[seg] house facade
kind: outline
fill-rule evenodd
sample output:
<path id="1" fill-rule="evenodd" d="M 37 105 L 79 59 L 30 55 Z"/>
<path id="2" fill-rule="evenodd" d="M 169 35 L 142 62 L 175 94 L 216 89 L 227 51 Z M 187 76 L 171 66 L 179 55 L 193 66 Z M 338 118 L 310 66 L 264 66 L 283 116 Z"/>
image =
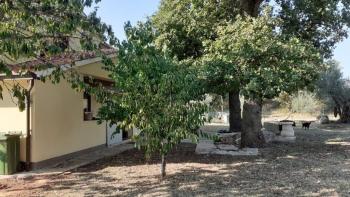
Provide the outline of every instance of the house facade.
<path id="1" fill-rule="evenodd" d="M 20 111 L 15 101 L 5 88 L 3 94 L 4 99 L 0 103 L 0 132 L 20 132 L 23 134 L 21 138 L 20 160 L 32 166 L 32 168 L 38 168 L 52 164 L 67 157 L 73 156 L 82 152 L 122 143 L 123 139 L 123 133 L 113 134 L 116 128 L 109 128 L 107 123 L 97 124 L 97 120 L 93 118 L 87 119 L 86 112 L 90 113 L 95 117 L 100 105 L 93 96 L 88 96 L 83 92 L 79 92 L 72 89 L 70 84 L 64 80 L 57 84 L 53 84 L 49 81 L 43 82 L 34 78 L 14 78 L 5 80 L 8 85 L 19 82 L 22 86 L 30 88 L 30 103 L 23 112 Z M 109 82 L 108 73 L 102 67 L 101 58 L 91 58 L 77 62 L 74 68 L 82 75 Z"/>

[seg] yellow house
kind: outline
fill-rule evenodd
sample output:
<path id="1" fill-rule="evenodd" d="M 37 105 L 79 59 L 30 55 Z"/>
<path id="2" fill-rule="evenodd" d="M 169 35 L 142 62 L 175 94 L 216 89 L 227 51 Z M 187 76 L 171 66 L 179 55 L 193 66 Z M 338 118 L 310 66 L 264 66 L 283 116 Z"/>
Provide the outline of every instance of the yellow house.
<path id="1" fill-rule="evenodd" d="M 1 80 L 9 86 L 19 82 L 22 87 L 26 87 L 30 92 L 30 101 L 27 105 L 25 111 L 21 112 L 11 96 L 10 92 L 4 88 L 3 95 L 3 101 L 0 100 L 0 132 L 4 132 L 19 131 L 23 133 L 21 140 L 20 159 L 34 168 L 38 168 L 55 163 L 60 160 L 71 157 L 84 151 L 88 151 L 115 144 L 121 143 L 124 137 L 122 133 L 118 134 L 112 138 L 111 135 L 114 130 L 105 123 L 99 125 L 96 120 L 85 115 L 88 113 L 95 116 L 100 106 L 94 98 L 87 94 L 73 90 L 68 82 L 63 80 L 58 84 L 53 84 L 48 81 L 44 83 L 36 78 L 44 73 L 36 72 L 32 77 L 10 78 L 2 78 Z M 85 58 L 76 62 L 73 68 L 83 75 L 91 77 L 98 80 L 111 83 L 108 77 L 108 73 L 102 68 L 101 58 L 95 56 L 90 54 Z M 59 60 L 62 64 L 67 62 Z M 109 55 L 114 56 L 111 52 Z"/>

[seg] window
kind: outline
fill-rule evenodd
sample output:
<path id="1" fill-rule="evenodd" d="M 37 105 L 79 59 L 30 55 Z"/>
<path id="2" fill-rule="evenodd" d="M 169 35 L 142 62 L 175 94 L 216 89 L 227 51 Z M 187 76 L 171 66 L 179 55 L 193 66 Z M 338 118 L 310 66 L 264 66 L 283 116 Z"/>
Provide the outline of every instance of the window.
<path id="1" fill-rule="evenodd" d="M 91 107 L 91 95 L 88 93 L 84 92 L 84 112 L 92 112 Z"/>
<path id="2" fill-rule="evenodd" d="M 84 97 L 83 95 L 84 101 L 84 120 L 86 121 L 93 120 L 92 105 L 91 103 L 92 99 L 90 94 L 86 92 L 84 92 Z"/>
<path id="3" fill-rule="evenodd" d="M 83 111 L 84 115 L 84 119 L 85 121 L 96 120 L 95 116 L 94 118 L 93 116 L 93 108 L 94 110 L 96 109 L 92 107 L 96 107 L 97 106 L 92 106 L 92 96 L 88 93 L 90 92 L 84 92 L 83 98 L 84 102 L 83 107 L 84 105 Z M 114 84 L 112 81 L 108 81 L 103 79 L 99 79 L 95 77 L 89 76 L 85 76 L 84 79 L 84 83 L 85 83 L 92 87 L 103 86 L 107 88 L 109 87 L 113 87 L 113 83 Z M 95 101 L 94 102 L 95 104 Z"/>

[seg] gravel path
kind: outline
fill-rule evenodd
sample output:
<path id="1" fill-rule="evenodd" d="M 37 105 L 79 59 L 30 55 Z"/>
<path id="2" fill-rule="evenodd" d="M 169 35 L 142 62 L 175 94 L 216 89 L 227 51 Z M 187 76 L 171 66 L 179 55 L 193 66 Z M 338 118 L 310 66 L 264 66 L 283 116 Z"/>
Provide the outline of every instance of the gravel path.
<path id="1" fill-rule="evenodd" d="M 168 156 L 167 177 L 163 182 L 159 178 L 159 160 L 157 156 L 146 162 L 142 152 L 135 150 L 129 150 L 113 157 L 103 159 L 65 174 L 57 176 L 49 176 L 26 180 L 0 181 L 0 196 L 210 196 L 350 196 L 350 125 L 334 125 L 322 126 L 317 125 L 308 131 L 296 129 L 297 142 L 293 144 L 273 143 L 260 150 L 260 156 L 250 157 L 206 156 L 194 155 L 195 144 L 182 144 Z M 205 130 L 218 129 L 212 126 Z"/>

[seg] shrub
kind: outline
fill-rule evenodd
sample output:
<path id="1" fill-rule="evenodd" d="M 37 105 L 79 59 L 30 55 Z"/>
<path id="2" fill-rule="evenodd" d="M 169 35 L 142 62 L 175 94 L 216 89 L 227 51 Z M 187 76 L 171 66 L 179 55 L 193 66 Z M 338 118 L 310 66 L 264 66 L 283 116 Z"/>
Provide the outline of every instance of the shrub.
<path id="1" fill-rule="evenodd" d="M 312 93 L 308 91 L 299 91 L 298 93 L 294 94 L 290 97 L 290 111 L 296 113 L 309 113 L 313 114 L 315 113 L 319 113 L 323 107 L 323 106 L 322 102 L 318 99 L 317 98 L 315 93 Z"/>

